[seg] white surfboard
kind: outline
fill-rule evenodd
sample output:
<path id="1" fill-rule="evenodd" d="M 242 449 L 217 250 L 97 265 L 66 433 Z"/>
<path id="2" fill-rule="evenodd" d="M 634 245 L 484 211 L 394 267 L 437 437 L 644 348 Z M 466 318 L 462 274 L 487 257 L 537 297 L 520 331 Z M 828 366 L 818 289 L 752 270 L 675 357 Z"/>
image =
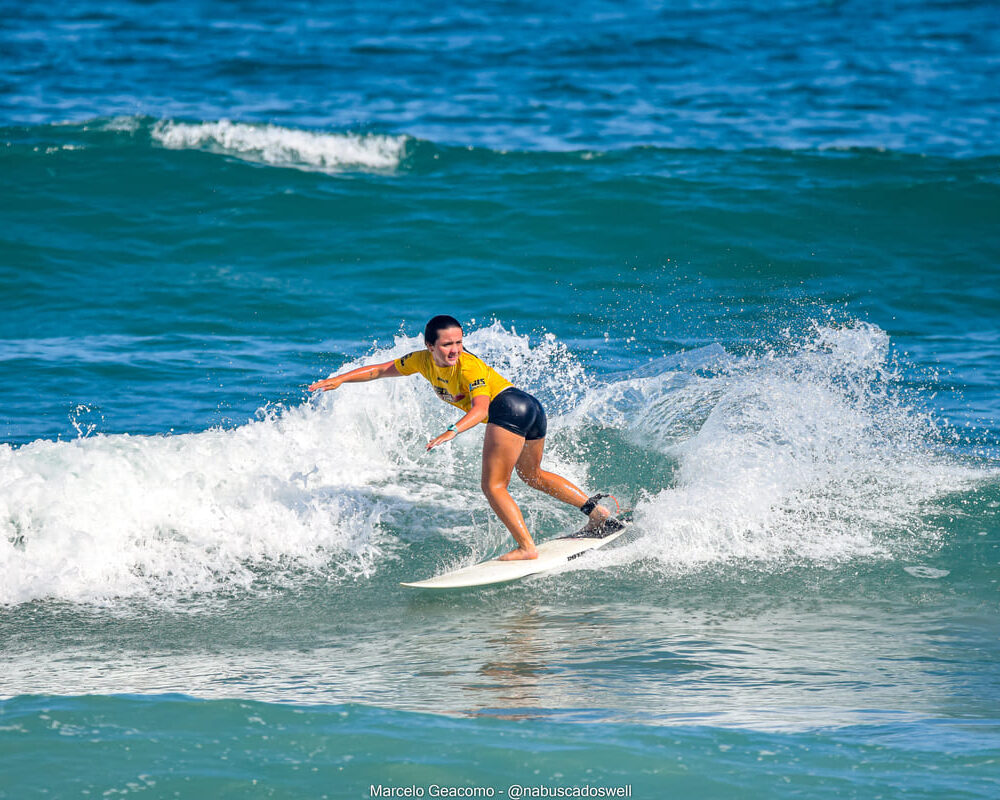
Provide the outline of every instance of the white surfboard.
<path id="1" fill-rule="evenodd" d="M 630 514 L 623 514 L 598 530 L 589 532 L 584 530 L 538 544 L 537 549 L 539 554 L 537 559 L 517 561 L 502 561 L 494 559 L 417 582 L 402 582 L 403 586 L 425 589 L 449 589 L 492 585 L 511 581 L 559 567 L 591 550 L 607 545 L 622 535 L 631 521 Z"/>

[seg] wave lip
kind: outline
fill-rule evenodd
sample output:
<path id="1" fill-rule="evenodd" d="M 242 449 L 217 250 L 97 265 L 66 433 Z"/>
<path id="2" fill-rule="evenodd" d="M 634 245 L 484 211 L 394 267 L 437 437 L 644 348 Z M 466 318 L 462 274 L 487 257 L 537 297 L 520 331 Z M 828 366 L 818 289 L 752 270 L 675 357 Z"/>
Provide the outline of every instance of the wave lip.
<path id="1" fill-rule="evenodd" d="M 738 559 L 752 562 L 833 564 L 856 558 L 892 558 L 932 548 L 943 532 L 933 519 L 950 494 L 967 490 L 989 475 L 949 455 L 949 431 L 904 387 L 902 371 L 890 350 L 888 335 L 876 326 L 861 322 L 841 327 L 817 324 L 802 341 L 791 339 L 784 348 L 736 359 L 712 376 L 698 377 L 658 402 L 666 408 L 654 415 L 655 400 L 638 421 L 639 434 L 677 460 L 675 483 L 638 506 L 638 523 L 648 531 L 647 546 L 663 561 L 680 567 Z M 677 416 L 695 423 L 695 433 L 679 438 L 671 424 Z"/>
<path id="2" fill-rule="evenodd" d="M 203 150 L 232 156 L 247 161 L 281 167 L 334 172 L 350 169 L 392 170 L 398 167 L 405 153 L 407 137 L 381 134 L 326 133 L 283 127 L 271 124 L 260 125 L 234 122 L 225 119 L 214 122 L 187 123 L 164 120 L 154 124 L 151 133 L 153 139 L 168 149 L 183 150 Z"/>

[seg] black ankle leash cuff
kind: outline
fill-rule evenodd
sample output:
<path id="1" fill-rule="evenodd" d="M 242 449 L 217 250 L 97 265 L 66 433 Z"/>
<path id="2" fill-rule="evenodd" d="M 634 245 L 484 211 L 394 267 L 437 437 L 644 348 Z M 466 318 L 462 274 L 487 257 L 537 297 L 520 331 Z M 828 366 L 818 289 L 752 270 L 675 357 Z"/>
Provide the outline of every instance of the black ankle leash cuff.
<path id="1" fill-rule="evenodd" d="M 587 500 L 580 508 L 581 512 L 586 515 L 589 516 L 596 506 L 599 500 L 609 496 L 606 494 L 596 494 L 587 499 Z"/>

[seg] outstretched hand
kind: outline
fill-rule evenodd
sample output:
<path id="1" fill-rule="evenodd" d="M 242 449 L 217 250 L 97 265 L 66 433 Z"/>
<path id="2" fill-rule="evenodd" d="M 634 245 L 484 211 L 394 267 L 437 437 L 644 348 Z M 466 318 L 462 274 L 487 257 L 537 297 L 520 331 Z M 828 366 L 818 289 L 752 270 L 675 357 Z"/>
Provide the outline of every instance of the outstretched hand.
<path id="1" fill-rule="evenodd" d="M 338 388 L 343 382 L 341 376 L 336 376 L 334 377 L 315 382 L 308 386 L 308 391 L 312 392 L 317 390 L 328 391 Z"/>
<path id="2" fill-rule="evenodd" d="M 426 449 L 428 451 L 438 446 L 455 438 L 458 434 L 454 431 L 448 430 L 442 434 L 433 439 L 427 444 Z"/>

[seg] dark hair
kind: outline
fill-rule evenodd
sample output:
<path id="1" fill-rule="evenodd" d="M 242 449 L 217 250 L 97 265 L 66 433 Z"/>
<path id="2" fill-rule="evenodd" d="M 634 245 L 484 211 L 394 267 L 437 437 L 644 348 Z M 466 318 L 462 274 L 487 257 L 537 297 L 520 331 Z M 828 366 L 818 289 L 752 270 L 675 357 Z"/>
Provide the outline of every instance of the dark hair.
<path id="1" fill-rule="evenodd" d="M 440 331 L 454 327 L 463 328 L 458 320 L 451 316 L 447 315 L 437 315 L 430 320 L 425 327 L 424 336 L 425 344 L 432 345 L 438 340 Z"/>

